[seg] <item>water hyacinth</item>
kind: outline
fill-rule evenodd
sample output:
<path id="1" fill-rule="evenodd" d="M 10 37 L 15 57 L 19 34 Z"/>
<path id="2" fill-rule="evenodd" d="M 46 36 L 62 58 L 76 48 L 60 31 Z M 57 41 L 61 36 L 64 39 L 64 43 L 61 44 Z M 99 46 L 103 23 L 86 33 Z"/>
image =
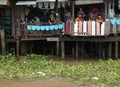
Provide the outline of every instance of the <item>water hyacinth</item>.
<path id="1" fill-rule="evenodd" d="M 91 85 L 94 81 L 94 84 L 101 84 L 105 86 L 106 87 L 111 87 L 112 84 L 112 87 L 120 87 L 120 60 L 114 60 L 110 59 L 106 61 L 105 60 L 101 60 L 96 63 L 90 63 L 80 62 L 79 64 L 75 65 L 70 65 L 59 62 L 61 61 L 57 62 L 50 59 L 53 57 L 47 56 L 37 55 L 33 54 L 25 56 L 21 56 L 20 60 L 18 61 L 15 60 L 15 56 L 11 54 L 7 54 L 9 55 L 1 56 L 0 57 L 0 78 L 33 78 L 37 79 L 55 77 L 64 77 L 73 79 L 78 85 L 86 85 L 86 83 L 91 83 L 87 85 Z M 100 85 L 99 87 L 101 87 Z"/>

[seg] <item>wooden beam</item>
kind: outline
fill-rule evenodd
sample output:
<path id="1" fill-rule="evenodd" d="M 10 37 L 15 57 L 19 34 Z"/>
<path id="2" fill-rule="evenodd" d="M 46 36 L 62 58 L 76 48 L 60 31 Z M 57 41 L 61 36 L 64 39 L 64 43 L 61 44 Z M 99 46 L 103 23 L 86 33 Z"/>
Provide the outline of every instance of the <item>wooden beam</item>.
<path id="1" fill-rule="evenodd" d="M 2 53 L 2 55 L 5 55 L 6 53 L 6 45 L 5 38 L 5 34 L 4 30 L 0 30 L 1 43 Z"/>
<path id="2" fill-rule="evenodd" d="M 65 43 L 64 41 L 61 41 L 61 56 L 63 60 L 65 57 L 65 45 L 64 47 Z"/>

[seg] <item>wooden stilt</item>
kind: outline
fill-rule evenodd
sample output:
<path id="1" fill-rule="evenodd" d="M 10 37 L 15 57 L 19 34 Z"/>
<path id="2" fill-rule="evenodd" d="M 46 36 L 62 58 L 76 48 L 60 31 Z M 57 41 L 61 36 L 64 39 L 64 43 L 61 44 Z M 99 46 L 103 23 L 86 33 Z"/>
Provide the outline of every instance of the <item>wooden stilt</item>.
<path id="1" fill-rule="evenodd" d="M 26 42 L 22 42 L 21 45 L 20 49 L 21 47 L 21 55 L 25 55 L 26 54 L 27 46 Z"/>
<path id="2" fill-rule="evenodd" d="M 79 53 L 78 50 L 78 42 L 76 42 L 76 58 L 77 60 L 79 55 L 77 54 Z"/>
<path id="3" fill-rule="evenodd" d="M 32 53 L 32 51 L 33 43 L 31 41 L 29 48 L 30 46 L 30 53 Z"/>
<path id="4" fill-rule="evenodd" d="M 118 56 L 118 46 L 119 44 L 117 40 L 115 43 L 115 57 L 117 60 Z"/>
<path id="5" fill-rule="evenodd" d="M 1 43 L 2 53 L 2 55 L 5 55 L 6 53 L 6 47 L 5 38 L 5 34 L 4 30 L 0 30 Z"/>
<path id="6" fill-rule="evenodd" d="M 104 59 L 105 57 L 105 49 L 103 47 L 103 55 L 102 55 Z"/>
<path id="7" fill-rule="evenodd" d="M 54 49 L 52 45 L 51 50 L 51 54 L 53 59 L 54 52 Z"/>
<path id="8" fill-rule="evenodd" d="M 111 58 L 112 57 L 111 53 L 112 55 L 112 42 L 109 42 L 108 54 L 108 57 Z"/>
<path id="9" fill-rule="evenodd" d="M 84 42 L 82 42 L 81 45 L 81 55 L 83 58 L 84 54 Z"/>
<path id="10" fill-rule="evenodd" d="M 64 41 L 61 41 L 61 56 L 63 60 L 65 57 L 65 50 Z"/>
<path id="11" fill-rule="evenodd" d="M 60 51 L 59 46 L 59 41 L 57 41 L 57 48 L 56 46 L 57 50 L 56 55 L 59 56 L 59 49 Z"/>
<path id="12" fill-rule="evenodd" d="M 102 43 L 99 43 L 99 56 L 101 59 L 102 55 Z"/>
<path id="13" fill-rule="evenodd" d="M 91 45 L 90 50 L 93 57 L 94 55 L 94 44 L 95 43 L 91 42 Z"/>
<path id="14" fill-rule="evenodd" d="M 20 55 L 19 53 L 20 47 L 20 43 L 19 39 L 17 39 L 16 44 L 16 55 L 18 60 Z"/>
<path id="15" fill-rule="evenodd" d="M 72 55 L 74 59 L 75 51 L 74 46 L 72 49 Z"/>

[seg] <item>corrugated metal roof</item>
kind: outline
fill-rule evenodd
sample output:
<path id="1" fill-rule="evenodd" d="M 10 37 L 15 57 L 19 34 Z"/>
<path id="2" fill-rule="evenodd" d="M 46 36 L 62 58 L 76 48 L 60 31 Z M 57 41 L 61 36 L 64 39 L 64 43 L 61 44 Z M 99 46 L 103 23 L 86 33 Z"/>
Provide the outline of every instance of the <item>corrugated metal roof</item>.
<path id="1" fill-rule="evenodd" d="M 57 0 L 37 0 L 37 2 L 55 2 Z M 67 0 L 58 0 L 58 2 L 65 2 L 69 0 Z"/>
<path id="2" fill-rule="evenodd" d="M 35 1 L 30 1 L 26 0 L 28 1 L 17 1 L 16 5 L 35 5 L 37 2 L 34 0 Z"/>
<path id="3" fill-rule="evenodd" d="M 103 3 L 103 0 L 77 0 L 76 3 L 76 5 L 89 4 L 94 4 L 99 3 Z"/>

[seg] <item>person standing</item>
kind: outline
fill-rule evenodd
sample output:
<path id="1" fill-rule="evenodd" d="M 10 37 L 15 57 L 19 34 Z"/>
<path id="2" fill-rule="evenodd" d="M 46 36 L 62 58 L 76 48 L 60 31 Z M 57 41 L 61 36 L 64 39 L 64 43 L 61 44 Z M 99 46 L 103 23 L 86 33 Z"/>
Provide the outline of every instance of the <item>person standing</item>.
<path id="1" fill-rule="evenodd" d="M 65 11 L 65 22 L 70 22 L 71 14 L 66 8 Z"/>
<path id="2" fill-rule="evenodd" d="M 82 8 L 80 8 L 77 14 L 80 14 L 82 16 L 83 20 L 86 15 Z"/>

